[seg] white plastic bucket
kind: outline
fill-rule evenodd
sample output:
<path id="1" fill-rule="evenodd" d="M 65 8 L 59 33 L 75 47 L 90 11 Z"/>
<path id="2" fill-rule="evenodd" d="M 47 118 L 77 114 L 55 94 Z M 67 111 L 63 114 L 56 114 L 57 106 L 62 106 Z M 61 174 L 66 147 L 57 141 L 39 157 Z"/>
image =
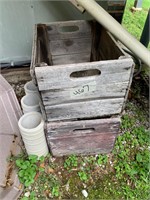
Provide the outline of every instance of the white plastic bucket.
<path id="1" fill-rule="evenodd" d="M 40 113 L 36 112 L 31 112 L 24 114 L 19 120 L 18 124 L 23 141 L 25 145 L 26 150 L 28 154 L 29 155 L 34 154 L 32 155 L 42 156 L 46 156 L 48 153 L 48 149 L 45 137 L 44 130 L 44 122 Z"/>
<path id="2" fill-rule="evenodd" d="M 25 94 L 32 94 L 30 93 L 34 94 L 37 94 L 38 96 L 38 89 L 34 83 L 32 82 L 34 81 L 31 81 L 27 82 L 24 86 Z"/>
<path id="3" fill-rule="evenodd" d="M 24 96 L 23 96 L 21 100 L 21 104 L 23 111 L 23 113 L 26 113 L 34 111 L 39 112 L 41 111 L 39 101 L 39 97 L 35 94 L 28 94 Z"/>

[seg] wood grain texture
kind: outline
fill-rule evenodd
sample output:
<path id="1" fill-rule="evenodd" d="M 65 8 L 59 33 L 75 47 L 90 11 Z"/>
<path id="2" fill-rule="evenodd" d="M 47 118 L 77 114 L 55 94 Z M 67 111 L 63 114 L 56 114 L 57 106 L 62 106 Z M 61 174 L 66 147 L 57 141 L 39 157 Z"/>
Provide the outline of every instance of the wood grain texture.
<path id="1" fill-rule="evenodd" d="M 64 40 L 50 41 L 50 47 L 52 56 L 55 55 L 55 56 L 58 55 L 65 55 L 79 53 L 85 53 L 89 54 L 89 58 L 90 57 L 91 47 L 91 38 L 78 38 L 80 39 L 76 38 L 78 39 L 68 39 Z"/>
<path id="2" fill-rule="evenodd" d="M 111 34 L 107 31 L 97 22 L 93 22 L 91 26 L 92 32 L 92 39 L 91 56 L 91 61 L 108 60 L 112 60 L 117 59 L 121 56 L 125 56 L 126 55 L 125 53 L 120 47 L 117 42 Z"/>
<path id="3" fill-rule="evenodd" d="M 91 36 L 91 29 L 90 22 L 86 22 L 81 20 L 80 21 L 76 21 L 72 22 L 73 21 L 66 22 L 52 23 L 51 25 L 47 26 L 49 37 L 49 46 L 52 57 L 53 65 L 64 64 L 74 63 L 81 62 L 87 62 L 90 60 L 91 48 L 92 37 Z M 83 58 L 81 57 L 84 56 Z"/>
<path id="4" fill-rule="evenodd" d="M 91 34 L 91 23 L 90 21 L 80 20 L 75 21 L 74 19 L 74 21 L 56 22 L 48 24 L 47 23 L 47 27 L 49 38 L 50 41 L 67 39 L 70 38 L 82 38 L 89 37 Z M 68 31 L 63 31 L 63 27 L 68 27 Z M 75 31 L 74 28 L 77 28 Z"/>
<path id="5" fill-rule="evenodd" d="M 69 137 L 73 137 L 77 135 L 83 136 L 84 135 L 96 133 L 96 132 L 99 133 L 99 129 L 102 133 L 105 132 L 110 132 L 113 134 L 117 134 L 118 132 L 118 125 L 119 125 L 121 121 L 120 117 L 117 117 L 113 118 L 95 119 L 94 120 L 90 119 L 91 120 L 79 120 L 75 121 L 57 122 L 50 122 L 46 123 L 47 135 L 47 136 L 51 138 L 61 137 L 65 136 L 64 137 L 68 136 Z M 93 130 L 89 132 L 88 129 Z M 76 130 L 80 130 L 81 131 L 76 131 Z M 84 130 L 86 130 L 87 128 L 87 131 Z"/>
<path id="6" fill-rule="evenodd" d="M 124 100 L 124 98 L 116 98 L 114 99 L 109 99 L 95 100 L 87 101 L 62 104 L 51 106 L 45 106 L 45 107 L 47 118 L 48 121 L 67 120 L 81 118 L 79 119 L 87 118 L 98 117 L 109 116 L 115 114 L 119 114 L 121 111 Z"/>
<path id="7" fill-rule="evenodd" d="M 47 126 L 48 135 L 47 138 L 49 145 L 51 151 L 54 156 L 61 156 L 75 154 L 87 154 L 108 153 L 112 150 L 115 142 L 115 140 L 118 134 L 120 123 L 120 118 L 109 118 L 111 119 L 106 119 L 88 120 L 80 121 L 57 123 L 48 123 Z"/>
<path id="8" fill-rule="evenodd" d="M 52 89 L 61 89 L 71 87 L 77 87 L 84 84 L 88 84 L 91 81 L 99 81 L 99 84 L 104 84 L 108 83 L 108 82 L 113 84 L 115 83 L 129 81 L 129 79 L 133 62 L 134 61 L 130 58 L 126 58 L 128 59 L 104 61 L 85 63 L 71 64 L 67 66 L 68 65 L 58 65 L 54 67 L 49 66 L 40 68 L 35 68 L 36 77 L 38 82 L 39 89 L 40 91 Z M 86 71 L 92 69 L 97 69 L 101 72 L 101 76 L 91 76 L 79 78 L 70 78 L 71 73 L 79 71 L 79 72 L 84 70 Z"/>
<path id="9" fill-rule="evenodd" d="M 103 30 L 102 32 L 101 30 L 101 35 L 98 48 L 97 49 L 98 53 L 99 51 L 100 56 L 100 60 L 112 60 L 117 59 L 121 56 L 126 55 L 126 54 L 120 47 L 112 35 L 108 32 Z"/>
<path id="10" fill-rule="evenodd" d="M 65 55 L 60 55 L 52 56 L 53 64 L 54 65 L 58 65 L 67 64 L 80 63 L 78 62 L 82 63 L 86 62 L 90 62 L 90 57 L 89 52 L 79 52 L 81 53 L 77 53 Z"/>
<path id="11" fill-rule="evenodd" d="M 41 94 L 43 100 L 43 104 L 46 106 L 62 104 L 67 103 L 65 102 L 69 103 L 81 100 L 95 99 L 100 98 L 98 99 L 105 98 L 124 98 L 128 85 L 128 81 L 124 82 L 123 82 L 108 84 L 103 84 L 97 83 L 96 88 L 95 90 L 87 90 L 86 87 L 84 93 L 80 93 L 79 90 L 80 89 L 76 90 L 75 88 L 70 88 L 66 89 L 66 88 L 63 89 L 42 91 Z M 72 95 L 71 91 L 76 91 L 78 92 L 77 94 L 76 95 Z M 82 87 L 81 86 L 78 88 L 84 88 L 84 84 Z"/>
<path id="12" fill-rule="evenodd" d="M 35 67 L 37 59 L 37 36 L 38 38 L 37 33 L 37 25 L 35 25 L 34 28 L 33 35 L 32 50 L 31 62 L 30 69 L 30 74 L 35 84 L 36 82 L 37 84 L 37 81 L 35 75 Z"/>
<path id="13" fill-rule="evenodd" d="M 1 73 L 7 81 L 11 84 L 16 84 L 20 83 L 25 84 L 27 82 L 31 80 L 30 72 L 30 68 L 29 67 L 25 67 L 21 68 L 23 67 L 16 68 L 12 67 L 14 68 L 8 68 L 1 70 Z"/>

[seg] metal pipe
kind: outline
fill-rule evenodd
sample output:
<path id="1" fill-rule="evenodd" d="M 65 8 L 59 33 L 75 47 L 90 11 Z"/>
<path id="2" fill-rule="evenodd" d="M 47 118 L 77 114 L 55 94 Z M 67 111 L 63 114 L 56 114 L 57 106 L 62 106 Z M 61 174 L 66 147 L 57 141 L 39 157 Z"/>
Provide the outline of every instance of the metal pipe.
<path id="1" fill-rule="evenodd" d="M 119 40 L 129 49 L 147 65 L 150 67 L 150 53 L 147 48 L 136 39 L 121 26 L 116 20 L 103 9 L 100 5 L 95 2 L 95 0 L 76 0 L 77 3 L 84 8 L 89 13 L 104 27 L 110 32 Z"/>

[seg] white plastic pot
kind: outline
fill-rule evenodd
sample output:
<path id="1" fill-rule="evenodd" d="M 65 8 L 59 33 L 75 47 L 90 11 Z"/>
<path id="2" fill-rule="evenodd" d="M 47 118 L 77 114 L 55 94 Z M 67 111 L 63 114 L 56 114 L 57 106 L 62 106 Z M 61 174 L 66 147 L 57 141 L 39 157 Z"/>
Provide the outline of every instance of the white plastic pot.
<path id="1" fill-rule="evenodd" d="M 21 100 L 21 104 L 23 111 L 23 113 L 26 113 L 34 111 L 41 112 L 39 101 L 39 97 L 35 94 L 28 94 L 24 96 L 23 96 Z"/>
<path id="2" fill-rule="evenodd" d="M 44 122 L 40 113 L 36 112 L 30 112 L 25 114 L 19 119 L 19 120 L 18 124 L 23 141 L 25 145 L 26 150 L 28 154 L 29 155 L 46 156 L 48 153 L 48 149 L 46 140 L 44 132 Z"/>
<path id="3" fill-rule="evenodd" d="M 27 82 L 24 86 L 25 94 L 37 94 L 38 96 L 38 89 L 34 83 L 32 82 L 34 81 L 31 81 Z"/>

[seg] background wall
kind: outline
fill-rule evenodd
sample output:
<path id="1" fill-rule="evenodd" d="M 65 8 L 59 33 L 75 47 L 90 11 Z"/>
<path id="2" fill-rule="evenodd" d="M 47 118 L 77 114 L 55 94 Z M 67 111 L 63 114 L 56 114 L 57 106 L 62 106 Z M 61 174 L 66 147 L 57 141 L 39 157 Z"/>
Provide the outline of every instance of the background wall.
<path id="1" fill-rule="evenodd" d="M 56 1 L 48 0 L 50 1 L 40 0 L 0 0 L 0 62 L 10 62 L 30 60 L 31 56 L 32 45 L 33 33 L 34 24 L 39 23 L 51 22 L 56 21 L 72 20 L 85 19 L 92 19 L 87 13 L 81 14 L 72 4 L 67 1 L 60 1 L 54 0 Z M 116 13 L 116 10 L 118 10 L 117 16 L 121 18 L 125 4 L 125 0 L 102 0 L 98 2 L 100 3 L 104 8 L 112 13 Z M 120 2 L 120 6 L 118 8 L 117 6 Z"/>

